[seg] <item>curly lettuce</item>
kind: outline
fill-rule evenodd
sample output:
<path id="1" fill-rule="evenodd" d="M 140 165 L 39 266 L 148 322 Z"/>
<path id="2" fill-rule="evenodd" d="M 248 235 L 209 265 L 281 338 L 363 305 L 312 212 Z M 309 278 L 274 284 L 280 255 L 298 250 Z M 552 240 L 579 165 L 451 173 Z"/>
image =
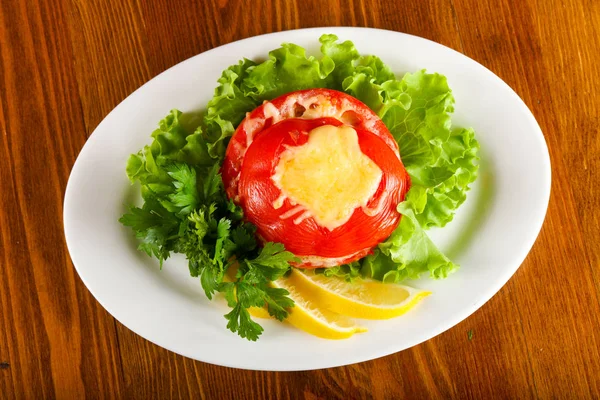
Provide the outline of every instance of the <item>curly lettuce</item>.
<path id="1" fill-rule="evenodd" d="M 451 115 L 454 110 L 454 97 L 446 79 L 443 75 L 421 71 L 406 74 L 399 80 L 379 57 L 360 54 L 351 41 L 339 42 L 335 35 L 322 35 L 321 40 L 321 57 L 307 56 L 304 49 L 296 45 L 287 43 L 269 53 L 269 59 L 259 64 L 245 59 L 224 71 L 205 118 L 209 152 L 214 157 L 223 158 L 227 140 L 246 113 L 264 101 L 291 91 L 312 88 L 329 88 L 343 91 L 359 99 L 379 115 L 398 143 L 402 160 L 411 178 L 412 185 L 405 202 L 398 206 L 403 217 L 395 232 L 370 255 L 354 265 L 339 267 L 326 273 L 353 278 L 360 272 L 364 276 L 395 282 L 429 273 L 432 278 L 443 278 L 458 267 L 439 251 L 425 233 L 430 227 L 443 227 L 452 220 L 457 209 L 465 200 L 470 184 L 477 178 L 479 146 L 472 129 L 454 128 L 451 124 Z"/>

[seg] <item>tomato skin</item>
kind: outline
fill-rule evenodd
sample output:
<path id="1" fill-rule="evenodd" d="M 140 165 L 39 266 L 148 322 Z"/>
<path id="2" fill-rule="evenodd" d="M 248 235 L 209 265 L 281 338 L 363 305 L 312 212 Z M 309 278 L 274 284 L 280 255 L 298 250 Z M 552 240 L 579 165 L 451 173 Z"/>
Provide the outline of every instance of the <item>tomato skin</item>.
<path id="1" fill-rule="evenodd" d="M 287 147 L 301 146 L 308 141 L 308 132 L 322 125 L 342 126 L 343 122 L 336 118 L 328 117 L 308 119 L 296 118 L 294 113 L 281 112 L 285 117 L 270 126 L 268 109 L 265 113 L 265 105 L 258 107 L 240 124 L 228 147 L 222 173 L 228 196 L 243 208 L 247 220 L 257 226 L 257 234 L 262 241 L 280 242 L 303 261 L 298 267 L 308 268 L 339 265 L 359 259 L 370 253 L 372 248 L 390 236 L 401 218 L 395 207 L 402 201 L 410 185 L 409 177 L 399 158 L 397 144 L 387 129 L 371 110 L 357 100 L 342 93 L 329 90 L 316 89 L 288 94 L 270 102 L 275 107 L 285 107 L 291 96 L 303 97 L 322 96 L 335 106 L 351 104 L 354 113 L 352 123 L 358 137 L 359 146 L 362 152 L 379 166 L 382 172 L 382 179 L 376 192 L 367 204 L 366 209 L 377 209 L 375 213 L 357 207 L 347 222 L 332 230 L 322 227 L 311 216 L 298 223 L 294 223 L 294 218 L 281 218 L 282 214 L 296 207 L 286 198 L 281 208 L 275 209 L 273 204 L 281 193 L 271 178 L 279 161 L 281 154 Z"/>

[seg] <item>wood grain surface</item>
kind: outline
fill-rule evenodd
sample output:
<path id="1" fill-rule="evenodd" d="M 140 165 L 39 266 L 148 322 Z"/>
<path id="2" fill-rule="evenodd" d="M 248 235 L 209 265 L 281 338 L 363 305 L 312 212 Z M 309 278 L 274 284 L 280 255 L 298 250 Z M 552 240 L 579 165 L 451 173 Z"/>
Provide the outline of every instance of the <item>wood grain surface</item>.
<path id="1" fill-rule="evenodd" d="M 0 398 L 129 398 L 275 399 L 516 398 L 600 398 L 600 154 L 600 91 L 595 87 L 600 73 L 600 2 L 595 0 L 438 0 L 374 1 L 256 0 L 248 7 L 244 1 L 210 0 L 202 2 L 91 0 L 2 0 L 0 10 Z M 532 110 L 544 132 L 551 154 L 553 182 L 548 214 L 538 240 L 521 268 L 495 297 L 468 319 L 437 337 L 411 349 L 373 361 L 332 369 L 293 373 L 252 372 L 214 366 L 182 357 L 147 342 L 114 320 L 93 298 L 76 274 L 66 249 L 62 224 L 62 201 L 70 170 L 87 137 L 111 109 L 143 83 L 179 61 L 228 42 L 264 33 L 303 27 L 336 25 L 377 27 L 418 35 L 454 48 L 485 65 L 514 88 Z"/>

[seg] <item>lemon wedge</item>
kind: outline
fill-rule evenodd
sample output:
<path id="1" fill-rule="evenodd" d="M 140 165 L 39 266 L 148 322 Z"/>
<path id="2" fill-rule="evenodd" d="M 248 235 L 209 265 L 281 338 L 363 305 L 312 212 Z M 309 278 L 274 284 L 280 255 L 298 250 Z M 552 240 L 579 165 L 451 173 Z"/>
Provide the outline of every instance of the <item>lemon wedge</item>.
<path id="1" fill-rule="evenodd" d="M 312 271 L 301 272 L 294 269 L 286 279 L 286 285 L 291 287 L 304 298 L 309 299 L 311 303 L 318 304 L 320 308 L 326 308 L 336 313 L 351 317 L 365 319 L 388 319 L 402 315 L 411 309 L 431 293 L 426 291 L 399 284 L 392 284 L 366 279 L 358 279 L 352 283 L 337 277 L 327 277 L 322 274 L 317 274 Z"/>
<path id="2" fill-rule="evenodd" d="M 316 336 L 329 339 L 347 339 L 356 333 L 367 332 L 366 328 L 360 326 L 351 318 L 370 319 L 387 319 L 399 316 L 410 310 L 431 293 L 426 291 L 399 284 L 392 284 L 366 279 L 356 279 L 353 283 L 337 277 L 329 277 L 309 271 L 302 272 L 293 268 L 288 276 L 269 283 L 273 287 L 286 289 L 289 293 L 289 297 L 295 302 L 295 306 L 289 310 L 289 314 L 285 321 L 299 329 Z M 266 308 L 252 307 L 248 309 L 252 317 L 263 318 L 270 318 Z M 227 271 L 226 280 L 234 280 L 237 268 L 234 266 Z"/>
<path id="3" fill-rule="evenodd" d="M 284 277 L 270 283 L 270 286 L 285 289 L 290 293 L 289 296 L 294 302 L 295 306 L 289 309 L 289 313 L 285 321 L 295 327 L 306 332 L 318 337 L 329 339 L 345 339 L 351 337 L 353 334 L 367 331 L 367 329 L 356 325 L 354 321 L 346 316 L 340 315 L 325 308 L 319 305 L 310 299 L 303 296 L 297 291 L 289 277 Z M 271 318 L 266 308 L 256 307 L 250 307 L 248 310 L 251 316 L 258 318 Z M 235 276 L 237 272 L 237 265 L 234 265 L 225 272 L 224 280 L 230 282 L 235 280 Z"/>
<path id="4" fill-rule="evenodd" d="M 346 316 L 338 314 L 329 310 L 310 297 L 306 297 L 298 291 L 294 284 L 294 278 L 290 279 L 290 277 L 279 279 L 271 283 L 272 286 L 288 290 L 290 298 L 294 299 L 295 305 L 289 310 L 289 314 L 285 321 L 299 329 L 318 337 L 329 339 L 345 339 L 350 337 L 356 333 L 367 332 L 366 328 L 359 326 L 351 319 Z"/>
<path id="5" fill-rule="evenodd" d="M 271 318 L 271 317 L 266 308 L 267 307 L 251 307 L 247 309 L 249 310 L 248 311 L 252 317 L 264 319 Z"/>

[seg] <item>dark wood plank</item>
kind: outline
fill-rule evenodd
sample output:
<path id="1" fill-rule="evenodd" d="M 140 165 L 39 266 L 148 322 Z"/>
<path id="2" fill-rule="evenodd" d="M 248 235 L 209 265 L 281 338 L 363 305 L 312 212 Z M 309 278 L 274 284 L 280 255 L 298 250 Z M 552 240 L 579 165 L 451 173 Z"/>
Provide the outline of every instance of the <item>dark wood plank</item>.
<path id="1" fill-rule="evenodd" d="M 69 5 L 67 21 L 74 54 L 74 67 L 88 135 L 115 106 L 132 92 L 152 77 L 145 52 L 147 42 L 138 2 L 134 1 L 104 1 L 100 0 L 88 1 L 73 0 Z"/>
<path id="2" fill-rule="evenodd" d="M 104 389 L 118 396 L 121 392 L 120 362 L 113 320 L 95 301 L 76 276 L 66 249 L 62 228 L 62 199 L 70 168 L 85 140 L 86 134 L 72 63 L 73 55 L 69 37 L 61 26 L 62 5 L 33 1 L 29 2 L 2 2 L 0 6 L 0 130 L 0 184 L 2 191 L 0 198 L 0 265 L 0 324 L 0 362 L 6 362 L 0 372 L 0 398 L 58 398 L 81 397 Z"/>

